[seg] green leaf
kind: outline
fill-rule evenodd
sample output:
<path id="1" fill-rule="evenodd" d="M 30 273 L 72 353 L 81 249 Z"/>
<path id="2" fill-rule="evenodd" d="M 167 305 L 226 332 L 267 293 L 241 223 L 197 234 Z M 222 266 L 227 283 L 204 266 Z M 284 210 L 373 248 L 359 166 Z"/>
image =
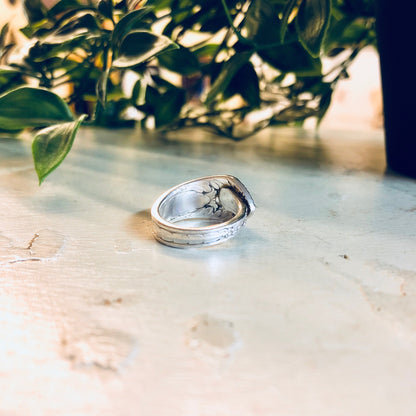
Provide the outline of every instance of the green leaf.
<path id="1" fill-rule="evenodd" d="M 38 132 L 35 137 L 32 144 L 32 153 L 36 170 L 40 185 L 49 174 L 60 165 L 70 150 L 72 146 L 77 131 L 85 115 L 84 115 L 74 121 L 50 126 Z"/>
<path id="2" fill-rule="evenodd" d="M 146 4 L 150 5 L 156 11 L 168 9 L 173 9 L 173 4 L 175 0 L 148 0 Z"/>
<path id="3" fill-rule="evenodd" d="M 301 44 L 296 35 L 291 32 L 286 34 L 285 43 L 281 45 L 280 36 L 280 29 L 281 21 L 276 17 L 283 12 L 282 6 L 272 0 L 257 0 L 252 2 L 247 12 L 244 27 L 248 38 L 254 41 L 257 46 L 257 53 L 262 59 L 277 69 L 284 72 L 293 72 L 297 74 L 319 75 L 321 70 L 321 64 L 320 60 L 312 57 Z"/>
<path id="4" fill-rule="evenodd" d="M 260 95 L 259 82 L 257 74 L 251 62 L 247 62 L 236 74 L 231 81 L 227 88 L 225 92 L 228 98 L 236 94 L 240 94 L 244 99 L 248 105 L 254 108 L 258 108 L 260 105 Z"/>
<path id="5" fill-rule="evenodd" d="M 206 44 L 193 50 L 193 54 L 202 62 L 205 62 L 210 61 L 217 51 L 219 47 L 219 45 L 214 43 L 215 44 Z"/>
<path id="6" fill-rule="evenodd" d="M 23 3 L 23 7 L 25 15 L 29 22 L 30 23 L 32 23 L 40 21 L 45 17 L 47 13 L 47 9 L 46 8 L 41 0 L 24 0 Z"/>
<path id="7" fill-rule="evenodd" d="M 303 0 L 300 6 L 295 22 L 299 39 L 307 51 L 314 57 L 318 57 L 320 53 L 323 40 L 330 21 L 331 5 L 331 0 Z"/>
<path id="8" fill-rule="evenodd" d="M 114 48 L 118 47 L 121 42 L 125 36 L 135 29 L 138 29 L 140 24 L 144 17 L 148 15 L 151 9 L 147 7 L 143 7 L 127 14 L 121 18 L 114 28 L 111 41 Z"/>
<path id="9" fill-rule="evenodd" d="M 20 32 L 24 34 L 26 38 L 33 38 L 38 37 L 42 34 L 45 33 L 54 28 L 54 24 L 47 19 L 45 17 L 45 19 L 35 22 L 33 22 L 24 27 L 20 29 Z"/>
<path id="10" fill-rule="evenodd" d="M 63 16 L 60 22 L 57 30 L 57 34 L 61 35 L 71 33 L 80 28 L 87 29 L 91 32 L 98 31 L 100 30 L 100 26 L 98 18 L 95 11 L 88 10 L 84 9 L 74 11 Z"/>
<path id="11" fill-rule="evenodd" d="M 103 16 L 107 18 L 112 20 L 113 18 L 113 0 L 99 0 L 98 7 L 98 9 Z"/>
<path id="12" fill-rule="evenodd" d="M 173 49 L 163 53 L 158 56 L 159 64 L 173 72 L 183 75 L 191 75 L 196 73 L 200 71 L 200 66 L 197 57 L 188 49 L 179 45 L 179 49 Z"/>
<path id="13" fill-rule="evenodd" d="M 313 58 L 302 46 L 299 42 L 290 42 L 270 48 L 259 50 L 258 53 L 260 57 L 273 66 L 281 71 L 288 72 L 292 72 L 300 76 L 318 76 L 321 74 L 322 64 L 319 58 Z"/>
<path id="14" fill-rule="evenodd" d="M 14 75 L 19 74 L 21 73 L 19 68 L 5 65 L 0 65 L 0 77 L 6 75 L 6 76 L 10 75 Z"/>
<path id="15" fill-rule="evenodd" d="M 104 109 L 99 101 L 97 103 L 94 117 L 94 124 L 97 126 L 109 127 L 110 128 L 128 127 L 130 128 L 134 126 L 135 122 L 134 120 L 125 118 L 123 115 L 128 107 L 131 106 L 131 99 L 122 98 L 118 100 L 108 100 Z"/>
<path id="16" fill-rule="evenodd" d="M 120 46 L 117 51 L 116 58 L 113 62 L 113 67 L 122 69 L 136 66 L 154 57 L 160 53 L 170 48 L 178 48 L 168 37 L 155 35 L 151 32 L 142 30 L 135 30 L 126 35 L 122 41 Z"/>
<path id="17" fill-rule="evenodd" d="M 142 79 L 139 79 L 135 84 L 133 88 L 132 93 L 131 100 L 134 105 L 140 106 L 145 104 L 146 85 L 147 84 L 143 83 Z"/>
<path id="18" fill-rule="evenodd" d="M 171 6 L 170 5 L 171 10 L 170 14 L 171 20 L 164 28 L 163 33 L 168 36 L 173 36 L 177 39 L 187 31 L 192 30 L 200 32 L 208 32 L 215 33 L 228 25 L 228 21 L 220 2 L 218 1 L 202 1 L 198 2 L 199 10 L 195 10 L 196 3 L 192 1 L 185 1 L 181 0 L 179 5 L 175 0 Z M 234 0 L 227 0 L 227 3 L 235 3 L 237 2 Z"/>
<path id="19" fill-rule="evenodd" d="M 146 90 L 146 105 L 155 118 L 155 124 L 157 128 L 167 125 L 175 120 L 179 115 L 183 105 L 184 105 L 186 96 L 185 90 L 176 87 L 172 87 L 162 94 L 155 88 L 148 86 Z"/>
<path id="20" fill-rule="evenodd" d="M 96 86 L 96 94 L 98 99 L 104 108 L 105 108 L 107 99 L 107 88 L 108 80 L 110 72 L 110 70 L 108 67 L 102 74 L 97 81 Z"/>
<path id="21" fill-rule="evenodd" d="M 32 59 L 43 60 L 43 58 L 51 56 L 57 56 L 61 51 L 69 53 L 73 51 L 77 48 L 85 49 L 92 44 L 94 39 L 105 39 L 105 35 L 100 32 L 99 25 L 95 12 L 88 10 L 81 9 L 74 13 L 69 13 L 71 17 L 63 17 L 55 29 L 40 37 L 38 42 L 33 45 L 30 49 L 30 55 Z"/>
<path id="22" fill-rule="evenodd" d="M 48 10 L 48 14 L 51 18 L 55 18 L 60 16 L 64 13 L 68 11 L 75 10 L 79 10 L 83 8 L 87 8 L 88 7 L 82 4 L 81 4 L 76 0 L 60 0 L 53 6 Z"/>
<path id="23" fill-rule="evenodd" d="M 252 55 L 252 51 L 244 51 L 246 52 L 237 53 L 230 58 L 223 66 L 220 73 L 209 91 L 205 100 L 205 104 L 208 106 L 212 104 L 217 96 L 225 90 L 235 75 L 248 61 Z"/>
<path id="24" fill-rule="evenodd" d="M 73 120 L 73 116 L 67 104 L 57 95 L 45 89 L 26 87 L 22 87 L 17 89 L 10 91 L 0 96 L 0 128 L 8 130 L 16 130 L 28 127 L 42 127 L 61 122 Z"/>
<path id="25" fill-rule="evenodd" d="M 90 33 L 89 29 L 85 28 L 77 28 L 71 32 L 63 33 L 56 32 L 49 35 L 42 40 L 39 45 L 43 46 L 44 45 L 56 45 L 60 46 L 65 45 L 68 43 L 75 44 L 77 40 L 83 40 L 88 37 L 89 33 Z"/>
<path id="26" fill-rule="evenodd" d="M 164 126 L 174 121 L 178 117 L 183 106 L 185 102 L 185 91 L 181 89 L 176 89 L 174 90 L 170 90 L 162 95 L 160 103 L 157 107 L 155 113 L 155 123 L 156 127 Z"/>
<path id="27" fill-rule="evenodd" d="M 23 81 L 21 73 L 18 68 L 9 67 L 5 66 L 0 66 L 0 94 L 13 89 L 17 87 L 22 85 L 24 81 Z"/>
<path id="28" fill-rule="evenodd" d="M 323 93 L 319 103 L 319 109 L 317 117 L 317 127 L 319 126 L 325 115 L 330 105 L 331 104 L 333 91 L 332 88 L 328 87 L 327 91 Z"/>
<path id="29" fill-rule="evenodd" d="M 0 33 L 0 48 L 2 48 L 5 46 L 6 42 L 6 37 L 8 33 L 9 29 L 9 24 L 7 23 L 1 28 Z"/>
<path id="30" fill-rule="evenodd" d="M 289 19 L 298 3 L 298 0 L 288 0 L 283 10 L 280 29 L 280 40 L 283 44 L 284 39 L 287 29 L 289 23 Z"/>
<path id="31" fill-rule="evenodd" d="M 247 38 L 255 41 L 259 45 L 263 45 L 273 43 L 277 43 L 279 40 L 279 29 L 280 21 L 278 20 L 278 16 L 281 9 L 274 4 L 269 0 L 258 0 L 251 2 L 246 14 L 243 27 Z"/>

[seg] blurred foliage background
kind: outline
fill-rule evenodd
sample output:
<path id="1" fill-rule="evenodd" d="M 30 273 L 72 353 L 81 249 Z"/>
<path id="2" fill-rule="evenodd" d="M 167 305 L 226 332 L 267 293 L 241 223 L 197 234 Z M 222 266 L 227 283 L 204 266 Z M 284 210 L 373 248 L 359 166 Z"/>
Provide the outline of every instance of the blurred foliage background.
<path id="1" fill-rule="evenodd" d="M 4 25 L 0 32 L 0 94 L 0 130 L 12 132 L 28 127 L 35 128 L 70 122 L 72 127 L 55 131 L 51 137 L 43 133 L 43 146 L 34 146 L 35 165 L 42 159 L 59 154 L 59 158 L 37 167 L 47 173 L 61 163 L 69 149 L 82 117 L 83 123 L 109 127 L 134 126 L 172 130 L 192 126 L 209 127 L 219 134 L 237 140 L 244 138 L 267 126 L 279 124 L 300 124 L 313 117 L 319 125 L 331 104 L 331 99 L 339 81 L 348 77 L 349 67 L 362 49 L 370 45 L 376 46 L 374 0 L 97 0 L 60 0 L 53 4 L 35 0 L 23 0 L 21 5 L 25 18 L 24 24 L 17 28 L 11 22 Z M 62 147 L 62 133 L 66 131 L 67 146 Z"/>
<path id="2" fill-rule="evenodd" d="M 22 3 L 28 23 L 20 29 L 26 41 L 20 46 L 8 34 L 10 24 L 2 28 L 0 39 L 0 93 L 24 84 L 33 85 L 58 91 L 77 114 L 87 113 L 89 122 L 106 126 L 132 125 L 138 122 L 144 126 L 178 128 L 191 125 L 211 126 L 219 133 L 234 138 L 242 138 L 270 124 L 299 123 L 312 116 L 321 121 L 331 103 L 332 94 L 340 79 L 347 77 L 349 66 L 363 47 L 376 44 L 373 0 L 260 0 L 248 1 L 226 0 L 150 0 L 94 1 L 62 0 L 48 8 L 39 0 L 26 0 Z"/>

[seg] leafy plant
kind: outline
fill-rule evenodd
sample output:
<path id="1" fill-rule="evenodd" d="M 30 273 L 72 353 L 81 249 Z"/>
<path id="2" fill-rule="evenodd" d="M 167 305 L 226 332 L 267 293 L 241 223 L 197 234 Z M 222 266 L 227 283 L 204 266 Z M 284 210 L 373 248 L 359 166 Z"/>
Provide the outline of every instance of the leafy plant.
<path id="1" fill-rule="evenodd" d="M 78 0 L 61 0 L 48 10 L 40 0 L 24 0 L 28 25 L 20 30 L 28 39 L 22 47 L 7 41 L 8 26 L 0 31 L 0 127 L 2 131 L 15 132 L 24 128 L 43 129 L 35 132 L 33 155 L 40 182 L 60 164 L 70 149 L 80 123 L 112 127 L 140 125 L 174 129 L 190 126 L 212 127 L 218 134 L 239 140 L 269 125 L 299 123 L 310 117 L 321 120 L 330 105 L 333 91 L 339 80 L 348 76 L 348 67 L 363 47 L 375 44 L 373 0 L 147 0 L 105 0 L 82 2 Z"/>

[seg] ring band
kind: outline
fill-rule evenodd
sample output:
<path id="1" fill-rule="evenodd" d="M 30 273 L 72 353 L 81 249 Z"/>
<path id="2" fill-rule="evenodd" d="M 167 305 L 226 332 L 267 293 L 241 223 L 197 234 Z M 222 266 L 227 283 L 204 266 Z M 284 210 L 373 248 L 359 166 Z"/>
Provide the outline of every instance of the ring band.
<path id="1" fill-rule="evenodd" d="M 219 175 L 199 178 L 183 183 L 170 189 L 159 197 L 153 205 L 151 212 L 154 238 L 164 245 L 181 248 L 209 246 L 223 242 L 234 236 L 246 222 L 247 218 L 255 209 L 254 201 L 245 186 L 236 177 L 229 175 Z"/>

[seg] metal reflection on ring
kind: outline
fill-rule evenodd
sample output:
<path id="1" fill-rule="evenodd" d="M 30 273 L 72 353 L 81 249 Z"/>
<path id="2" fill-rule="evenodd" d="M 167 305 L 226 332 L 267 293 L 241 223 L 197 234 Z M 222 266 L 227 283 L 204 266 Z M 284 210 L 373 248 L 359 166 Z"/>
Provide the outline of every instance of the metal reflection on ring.
<path id="1" fill-rule="evenodd" d="M 154 238 L 161 243 L 169 246 L 181 248 L 209 246 L 223 242 L 234 236 L 245 224 L 248 216 L 254 212 L 255 204 L 249 192 L 239 179 L 230 175 L 219 175 L 199 178 L 181 184 L 172 188 L 160 196 L 153 205 L 151 212 Z"/>

